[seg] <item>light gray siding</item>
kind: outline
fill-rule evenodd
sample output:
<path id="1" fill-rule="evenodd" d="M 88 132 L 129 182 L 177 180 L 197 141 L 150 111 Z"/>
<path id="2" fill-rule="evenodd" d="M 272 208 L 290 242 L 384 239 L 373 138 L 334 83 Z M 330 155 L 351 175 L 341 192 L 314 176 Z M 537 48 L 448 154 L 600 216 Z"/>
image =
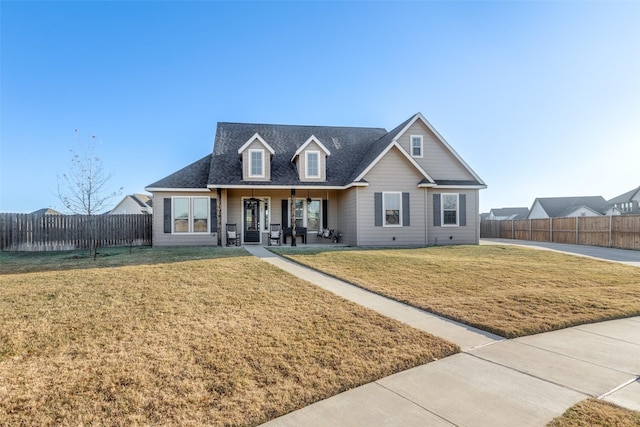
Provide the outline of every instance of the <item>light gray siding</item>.
<path id="1" fill-rule="evenodd" d="M 153 194 L 153 246 L 217 246 L 217 233 L 198 234 L 173 233 L 164 233 L 164 199 L 173 197 L 174 196 L 193 197 L 201 196 L 211 198 L 216 198 L 216 192 L 204 191 L 202 192 L 157 192 Z"/>
<path id="2" fill-rule="evenodd" d="M 413 158 L 433 179 L 440 180 L 470 180 L 475 179 L 473 176 L 438 139 L 423 123 L 421 120 L 416 120 L 405 133 L 398 138 L 398 142 L 407 153 L 411 154 L 410 139 L 411 135 L 423 135 L 423 158 Z"/>
<path id="3" fill-rule="evenodd" d="M 336 230 L 342 233 L 342 238 L 340 242 L 353 246 L 358 246 L 358 228 L 359 224 L 357 220 L 357 193 L 360 188 L 351 188 L 337 193 L 337 209 L 335 209 L 337 216 L 336 223 L 329 223 L 330 228 L 332 228 L 332 224 L 338 224 Z M 331 211 L 331 201 L 328 209 Z"/>
<path id="4" fill-rule="evenodd" d="M 397 148 L 392 148 L 363 178 L 369 183 L 368 187 L 358 189 L 357 207 L 358 211 L 357 217 L 359 234 L 358 235 L 358 245 L 363 246 L 425 246 L 427 241 L 425 218 L 425 190 L 417 188 L 417 184 L 423 177 Z M 375 205 L 374 196 L 376 192 L 405 192 L 409 193 L 410 209 L 410 226 L 394 227 L 375 226 Z"/>
<path id="5" fill-rule="evenodd" d="M 479 244 L 479 190 L 432 190 L 430 189 L 427 194 L 428 207 L 427 212 L 428 236 L 428 245 L 474 244 Z M 452 193 L 464 194 L 466 197 L 466 226 L 434 226 L 433 194 L 450 194 Z"/>

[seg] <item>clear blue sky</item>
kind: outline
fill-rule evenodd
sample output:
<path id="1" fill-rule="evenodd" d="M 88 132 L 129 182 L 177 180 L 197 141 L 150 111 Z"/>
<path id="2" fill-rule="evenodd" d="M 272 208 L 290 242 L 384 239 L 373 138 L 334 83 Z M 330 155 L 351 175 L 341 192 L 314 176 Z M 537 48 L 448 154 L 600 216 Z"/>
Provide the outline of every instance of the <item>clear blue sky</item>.
<path id="1" fill-rule="evenodd" d="M 55 196 L 57 175 L 67 171 L 72 146 L 95 133 L 101 142 L 99 153 L 107 169 L 113 171 L 112 187 L 124 187 L 124 193 L 143 192 L 144 187 L 211 152 L 217 121 L 385 127 L 391 129 L 419 110 L 489 185 L 481 194 L 481 212 L 493 207 L 530 206 L 535 197 L 598 195 L 610 198 L 640 186 L 640 2 L 264 2 L 45 2 L 1 1 L 1 91 L 0 212 L 29 212 L 43 207 L 63 208 Z"/>

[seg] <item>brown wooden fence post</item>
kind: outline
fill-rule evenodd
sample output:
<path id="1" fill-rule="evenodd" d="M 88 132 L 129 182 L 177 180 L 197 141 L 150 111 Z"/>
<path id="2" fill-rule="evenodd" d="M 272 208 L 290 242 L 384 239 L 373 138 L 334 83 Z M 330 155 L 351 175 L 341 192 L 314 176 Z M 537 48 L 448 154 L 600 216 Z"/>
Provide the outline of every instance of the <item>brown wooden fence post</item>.
<path id="1" fill-rule="evenodd" d="M 613 215 L 612 215 L 610 216 L 609 217 L 609 247 L 612 247 L 612 231 L 613 225 Z"/>

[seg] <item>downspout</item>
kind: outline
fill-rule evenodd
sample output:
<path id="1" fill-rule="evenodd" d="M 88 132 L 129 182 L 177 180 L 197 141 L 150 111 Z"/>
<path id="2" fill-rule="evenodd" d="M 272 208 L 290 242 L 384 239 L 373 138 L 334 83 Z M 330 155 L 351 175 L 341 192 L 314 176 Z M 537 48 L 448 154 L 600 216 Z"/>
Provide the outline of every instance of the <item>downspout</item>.
<path id="1" fill-rule="evenodd" d="M 428 215 L 429 209 L 427 203 L 428 205 L 427 189 L 425 188 L 423 189 L 424 203 L 424 207 L 425 211 L 424 218 L 424 246 L 427 247 L 428 245 Z"/>

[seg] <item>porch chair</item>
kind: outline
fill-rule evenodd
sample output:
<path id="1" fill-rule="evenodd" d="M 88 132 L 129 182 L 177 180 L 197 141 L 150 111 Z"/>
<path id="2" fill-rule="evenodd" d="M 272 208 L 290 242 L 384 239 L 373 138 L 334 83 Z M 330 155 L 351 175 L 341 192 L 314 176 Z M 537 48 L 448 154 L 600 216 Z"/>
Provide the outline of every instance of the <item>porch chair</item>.
<path id="1" fill-rule="evenodd" d="M 241 242 L 241 236 L 239 232 L 237 230 L 237 224 L 233 223 L 235 224 L 226 224 L 226 235 L 227 241 L 226 246 L 234 245 L 236 246 L 240 246 Z"/>
<path id="2" fill-rule="evenodd" d="M 281 237 L 282 233 L 280 224 L 270 224 L 269 238 L 268 245 L 271 246 L 272 242 L 276 242 L 279 247 L 281 244 Z"/>

